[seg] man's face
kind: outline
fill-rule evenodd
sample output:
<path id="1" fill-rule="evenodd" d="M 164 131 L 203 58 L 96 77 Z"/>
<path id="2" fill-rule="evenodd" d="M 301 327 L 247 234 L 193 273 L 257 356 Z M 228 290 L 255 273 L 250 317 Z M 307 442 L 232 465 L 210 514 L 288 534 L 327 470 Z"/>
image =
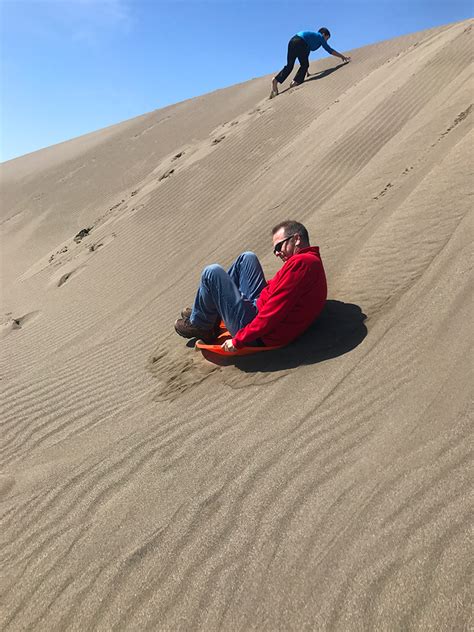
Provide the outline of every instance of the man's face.
<path id="1" fill-rule="evenodd" d="M 285 235 L 285 229 L 281 227 L 273 236 L 273 248 L 276 249 L 275 255 L 285 262 L 294 254 L 296 249 L 300 242 L 300 237 L 298 234 L 294 235 Z"/>
<path id="2" fill-rule="evenodd" d="M 330 36 L 326 34 L 323 34 L 323 36 L 327 43 L 328 39 L 329 41 Z"/>

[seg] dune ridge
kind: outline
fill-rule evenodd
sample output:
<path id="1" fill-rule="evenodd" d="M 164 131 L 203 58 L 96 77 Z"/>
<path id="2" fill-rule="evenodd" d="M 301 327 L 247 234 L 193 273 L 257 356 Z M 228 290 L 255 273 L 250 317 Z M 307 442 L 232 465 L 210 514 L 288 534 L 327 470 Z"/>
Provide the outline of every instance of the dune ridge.
<path id="1" fill-rule="evenodd" d="M 472 626 L 469 553 L 472 506 L 470 423 L 472 416 L 472 20 L 380 42 L 354 51 L 348 66 L 327 58 L 311 63 L 312 78 L 269 101 L 270 75 L 171 106 L 1 165 L 1 294 L 0 589 L 2 630 L 158 629 L 163 630 L 468 630 Z M 279 266 L 271 251 L 270 227 L 289 216 L 303 221 L 321 251 L 328 278 L 330 302 L 319 323 L 288 349 L 222 366 L 210 363 L 174 334 L 172 325 L 181 308 L 192 301 L 201 268 L 215 261 L 227 266 L 241 250 L 255 250 L 269 278 Z"/>

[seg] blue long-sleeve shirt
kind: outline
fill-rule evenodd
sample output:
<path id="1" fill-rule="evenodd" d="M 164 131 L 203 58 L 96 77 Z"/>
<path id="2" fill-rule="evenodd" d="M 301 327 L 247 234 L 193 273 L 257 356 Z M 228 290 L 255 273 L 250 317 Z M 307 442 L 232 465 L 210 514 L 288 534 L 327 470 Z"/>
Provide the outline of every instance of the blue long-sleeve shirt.
<path id="1" fill-rule="evenodd" d="M 333 54 L 333 49 L 329 46 L 327 42 L 321 33 L 317 32 L 309 31 L 301 31 L 296 34 L 304 40 L 308 45 L 311 51 L 315 51 L 322 46 L 329 54 Z"/>

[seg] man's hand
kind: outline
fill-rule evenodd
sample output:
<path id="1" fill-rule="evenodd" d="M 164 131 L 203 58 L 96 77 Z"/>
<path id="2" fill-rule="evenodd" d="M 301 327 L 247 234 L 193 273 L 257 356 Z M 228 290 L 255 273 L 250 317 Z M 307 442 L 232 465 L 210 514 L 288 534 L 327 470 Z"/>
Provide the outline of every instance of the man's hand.
<path id="1" fill-rule="evenodd" d="M 222 349 L 227 352 L 233 352 L 237 351 L 237 349 L 233 344 L 233 340 L 231 339 L 229 339 L 225 341 L 221 346 Z"/>
<path id="2" fill-rule="evenodd" d="M 351 57 L 347 56 L 346 56 L 335 50 L 333 50 L 332 55 L 337 57 L 341 59 L 344 63 L 347 63 L 351 61 Z"/>

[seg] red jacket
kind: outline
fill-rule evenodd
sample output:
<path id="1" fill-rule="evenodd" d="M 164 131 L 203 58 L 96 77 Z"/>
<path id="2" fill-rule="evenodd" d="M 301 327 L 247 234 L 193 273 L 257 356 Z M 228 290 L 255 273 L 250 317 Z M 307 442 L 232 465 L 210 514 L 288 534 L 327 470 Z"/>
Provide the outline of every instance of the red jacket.
<path id="1" fill-rule="evenodd" d="M 234 336 L 233 343 L 236 348 L 241 348 L 260 338 L 266 346 L 286 345 L 306 330 L 323 309 L 327 296 L 326 278 L 318 247 L 308 247 L 289 258 L 275 276 L 262 291 L 257 301 L 258 313 L 254 319 Z"/>

